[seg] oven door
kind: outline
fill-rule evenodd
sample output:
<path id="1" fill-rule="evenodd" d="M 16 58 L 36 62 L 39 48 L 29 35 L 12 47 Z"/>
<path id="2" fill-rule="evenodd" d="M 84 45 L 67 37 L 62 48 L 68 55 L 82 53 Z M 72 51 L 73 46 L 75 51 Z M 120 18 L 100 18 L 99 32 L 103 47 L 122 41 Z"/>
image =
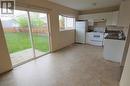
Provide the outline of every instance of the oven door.
<path id="1" fill-rule="evenodd" d="M 103 41 L 104 37 L 104 33 L 97 32 L 93 32 L 89 34 L 89 40 L 94 41 Z"/>
<path id="2" fill-rule="evenodd" d="M 96 32 L 90 32 L 92 33 L 88 33 L 87 37 L 88 35 L 87 39 L 88 37 L 87 42 L 87 43 L 93 45 L 102 46 L 103 45 L 104 33 Z"/>

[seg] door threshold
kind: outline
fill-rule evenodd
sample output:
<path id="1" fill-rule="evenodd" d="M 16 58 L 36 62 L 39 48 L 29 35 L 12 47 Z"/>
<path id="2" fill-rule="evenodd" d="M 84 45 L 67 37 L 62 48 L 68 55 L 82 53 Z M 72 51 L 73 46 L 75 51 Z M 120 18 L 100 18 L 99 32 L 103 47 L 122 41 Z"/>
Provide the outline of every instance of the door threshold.
<path id="1" fill-rule="evenodd" d="M 13 65 L 13 68 L 15 68 L 22 65 L 27 63 L 38 59 L 42 57 L 43 56 L 50 54 L 50 52 L 48 52 L 43 55 L 39 56 L 35 58 L 30 58 L 32 59 L 27 60 L 15 65 Z"/>

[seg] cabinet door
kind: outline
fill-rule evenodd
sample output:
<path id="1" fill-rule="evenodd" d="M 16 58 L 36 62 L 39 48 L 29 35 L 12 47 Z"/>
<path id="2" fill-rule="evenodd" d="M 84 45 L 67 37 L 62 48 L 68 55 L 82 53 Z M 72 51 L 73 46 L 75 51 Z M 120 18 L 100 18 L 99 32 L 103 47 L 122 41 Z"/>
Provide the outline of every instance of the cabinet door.
<path id="1" fill-rule="evenodd" d="M 118 12 L 113 12 L 113 19 L 112 17 L 113 21 L 112 19 L 112 25 L 117 25 L 118 21 L 119 12 L 117 11 Z"/>

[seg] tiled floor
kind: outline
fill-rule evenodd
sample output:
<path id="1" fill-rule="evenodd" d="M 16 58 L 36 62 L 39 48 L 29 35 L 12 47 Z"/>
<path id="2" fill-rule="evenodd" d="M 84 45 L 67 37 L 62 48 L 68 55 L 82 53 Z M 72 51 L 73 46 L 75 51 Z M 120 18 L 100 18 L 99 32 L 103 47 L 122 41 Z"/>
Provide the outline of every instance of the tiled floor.
<path id="1" fill-rule="evenodd" d="M 118 86 L 119 81 L 120 69 L 120 68 L 118 63 L 114 63 L 104 60 L 102 56 L 103 48 L 99 47 L 92 46 L 88 45 L 73 45 L 71 46 L 54 53 L 44 56 L 43 57 L 25 64 L 16 68 L 12 71 L 11 72 L 4 75 L 0 76 L 0 86 Z"/>

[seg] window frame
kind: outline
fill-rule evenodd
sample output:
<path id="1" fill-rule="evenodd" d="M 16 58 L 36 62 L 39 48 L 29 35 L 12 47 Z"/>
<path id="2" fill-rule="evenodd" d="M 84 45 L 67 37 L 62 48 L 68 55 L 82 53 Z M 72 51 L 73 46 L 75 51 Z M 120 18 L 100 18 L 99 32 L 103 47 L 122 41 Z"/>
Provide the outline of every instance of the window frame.
<path id="1" fill-rule="evenodd" d="M 66 31 L 71 30 L 75 30 L 76 24 L 76 18 L 71 16 L 68 16 L 60 14 L 58 15 L 59 25 L 59 31 Z M 71 18 L 73 19 L 73 29 L 67 29 L 66 26 L 65 19 L 64 22 L 65 24 L 63 25 L 65 25 L 63 29 L 61 29 L 60 24 L 60 19 L 59 18 L 60 16 L 66 18 L 64 19 Z"/>

